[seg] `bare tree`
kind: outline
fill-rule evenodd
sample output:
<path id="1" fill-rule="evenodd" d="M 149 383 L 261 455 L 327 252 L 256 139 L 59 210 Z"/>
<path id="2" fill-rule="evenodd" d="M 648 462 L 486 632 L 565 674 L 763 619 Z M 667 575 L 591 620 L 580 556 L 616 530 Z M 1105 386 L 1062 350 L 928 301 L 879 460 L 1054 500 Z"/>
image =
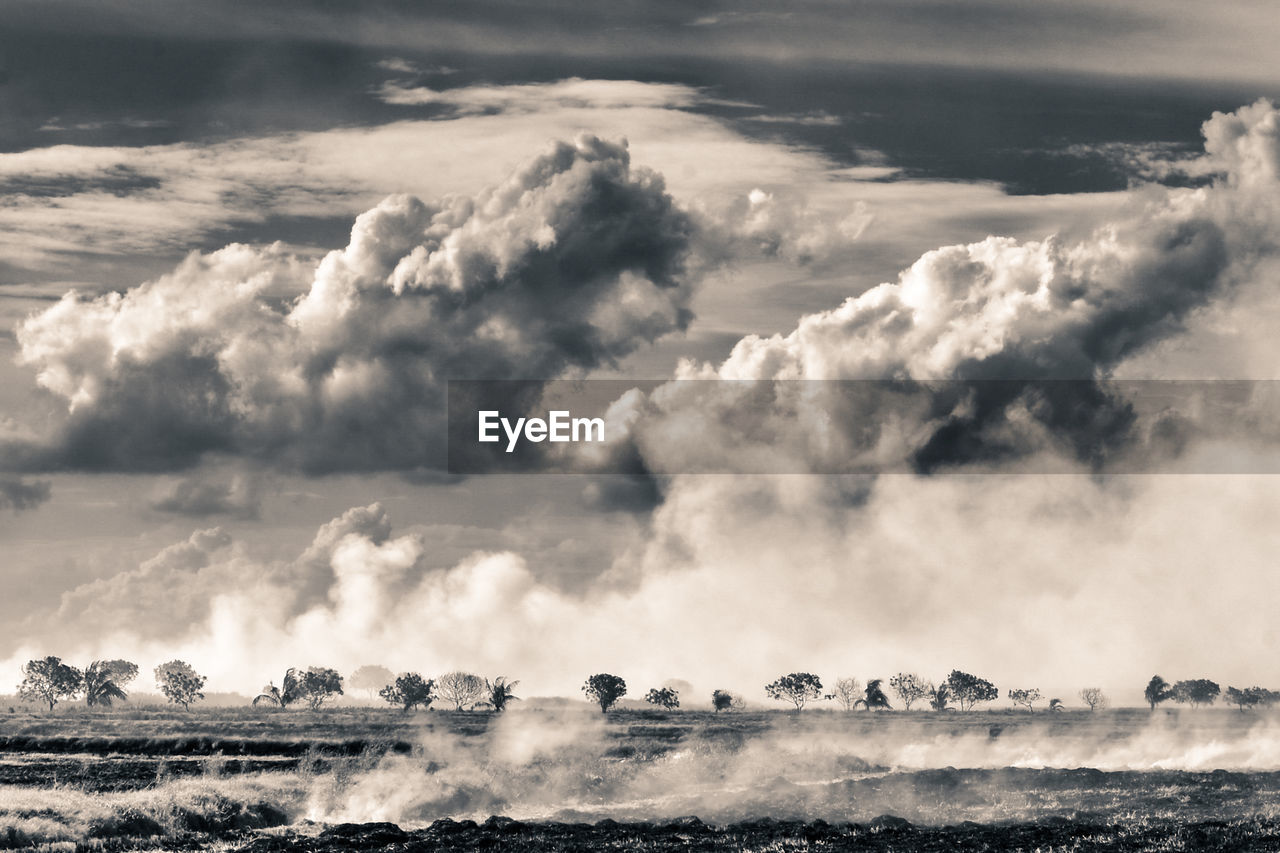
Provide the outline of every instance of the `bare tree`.
<path id="1" fill-rule="evenodd" d="M 1079 697 L 1089 708 L 1091 712 L 1108 706 L 1109 701 L 1101 689 L 1097 687 L 1089 687 L 1082 689 L 1079 693 Z"/>
<path id="2" fill-rule="evenodd" d="M 440 676 L 436 681 L 436 693 L 441 700 L 451 702 L 455 705 L 455 710 L 461 710 L 466 706 L 472 706 L 484 696 L 486 691 L 486 680 L 473 674 L 459 671 L 453 671 Z"/>
<path id="3" fill-rule="evenodd" d="M 890 680 L 890 686 L 903 703 L 905 710 L 910 710 L 912 703 L 928 697 L 933 686 L 916 674 L 903 672 L 893 676 Z"/>
<path id="4" fill-rule="evenodd" d="M 834 692 L 828 697 L 839 702 L 843 709 L 847 711 L 853 710 L 856 704 L 862 697 L 862 685 L 858 679 L 850 677 L 843 677 L 836 680 L 834 686 Z"/>

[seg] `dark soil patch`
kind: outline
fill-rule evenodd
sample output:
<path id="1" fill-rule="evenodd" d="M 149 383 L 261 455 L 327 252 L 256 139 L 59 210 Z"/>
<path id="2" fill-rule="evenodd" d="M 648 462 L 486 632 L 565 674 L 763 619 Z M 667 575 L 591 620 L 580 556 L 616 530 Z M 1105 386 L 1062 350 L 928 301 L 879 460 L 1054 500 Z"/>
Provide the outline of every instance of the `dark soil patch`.
<path id="1" fill-rule="evenodd" d="M 526 823 L 496 816 L 484 822 L 440 820 L 421 830 L 405 831 L 392 824 L 345 824 L 327 828 L 316 835 L 294 833 L 259 836 L 237 848 L 242 853 L 278 853 L 289 850 L 310 853 L 354 853 L 358 851 L 553 851 L 557 853 L 591 853 L 610 850 L 701 851 L 708 853 L 743 850 L 798 851 L 922 851 L 944 853 L 951 851 L 1134 851 L 1160 849 L 1208 851 L 1280 851 L 1280 825 L 1272 821 L 1169 823 L 1129 826 L 1081 823 L 1060 819 L 1025 824 L 985 825 L 972 823 L 943 827 L 919 827 L 891 815 L 863 824 L 829 824 L 823 821 L 793 822 L 764 819 L 717 827 L 690 817 L 662 823 Z"/>

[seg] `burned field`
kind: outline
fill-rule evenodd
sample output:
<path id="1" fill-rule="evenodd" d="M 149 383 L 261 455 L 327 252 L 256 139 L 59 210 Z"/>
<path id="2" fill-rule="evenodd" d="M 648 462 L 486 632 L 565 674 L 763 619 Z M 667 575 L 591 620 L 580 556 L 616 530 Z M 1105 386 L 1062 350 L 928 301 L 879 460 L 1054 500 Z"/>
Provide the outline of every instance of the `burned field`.
<path id="1" fill-rule="evenodd" d="M 73 849 L 392 850 L 469 850 L 492 846 L 518 850 L 910 850 L 996 849 L 1129 850 L 1280 850 L 1280 720 L 1216 709 L 1179 715 L 1131 710 L 1045 714 L 994 712 L 958 714 L 614 712 L 401 713 L 336 707 L 319 713 L 213 709 L 184 714 L 161 709 L 9 716 L 0 721 L 0 846 Z"/>

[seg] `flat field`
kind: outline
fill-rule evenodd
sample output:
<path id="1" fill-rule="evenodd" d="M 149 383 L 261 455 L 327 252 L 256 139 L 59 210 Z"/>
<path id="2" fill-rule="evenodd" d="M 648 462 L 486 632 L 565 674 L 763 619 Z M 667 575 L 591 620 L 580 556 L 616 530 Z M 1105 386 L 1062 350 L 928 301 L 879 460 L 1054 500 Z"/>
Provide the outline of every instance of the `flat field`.
<path id="1" fill-rule="evenodd" d="M 234 708 L 132 708 L 104 711 L 59 707 L 54 714 L 0 713 L 0 846 L 59 849 L 362 850 L 610 850 L 1280 850 L 1280 718 L 1223 709 L 1155 713 L 1134 709 L 1056 714 L 998 711 L 965 713 L 895 712 L 618 712 L 511 710 L 504 714 L 399 711 L 343 706 L 314 712 Z"/>

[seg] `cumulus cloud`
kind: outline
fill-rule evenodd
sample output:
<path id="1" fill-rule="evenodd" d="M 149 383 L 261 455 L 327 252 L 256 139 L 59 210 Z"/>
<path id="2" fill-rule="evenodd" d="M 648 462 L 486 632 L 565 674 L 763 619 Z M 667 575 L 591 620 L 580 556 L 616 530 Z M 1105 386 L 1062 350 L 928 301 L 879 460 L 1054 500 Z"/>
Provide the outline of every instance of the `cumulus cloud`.
<path id="1" fill-rule="evenodd" d="M 1253 104 L 1229 113 L 1216 112 L 1204 125 L 1205 147 L 1211 164 L 1225 171 L 1232 185 L 1247 187 L 1266 187 L 1280 178 L 1280 114 L 1272 103 L 1263 98 Z"/>
<path id="2" fill-rule="evenodd" d="M 1127 216 L 1097 227 L 1089 235 L 1026 241 L 1000 237 L 928 251 L 894 281 L 878 285 L 830 310 L 804 316 L 789 334 L 744 337 L 720 365 L 683 362 L 672 384 L 619 402 L 611 417 L 628 428 L 649 470 L 668 473 L 695 470 L 749 471 L 845 471 L 917 468 L 1025 456 L 1049 450 L 1090 466 L 1106 462 L 1152 425 L 1138 423 L 1132 401 L 1103 381 L 1128 359 L 1183 330 L 1187 317 L 1252 277 L 1276 249 L 1276 109 L 1262 101 L 1231 115 L 1218 115 L 1205 124 L 1207 158 L 1227 170 L 1212 186 L 1181 190 L 1151 188 L 1137 194 Z M 760 387 L 763 380 L 880 380 L 898 384 L 858 387 L 821 381 Z"/>
<path id="3" fill-rule="evenodd" d="M 445 570 L 428 567 L 429 540 L 395 533 L 379 506 L 359 508 L 328 524 L 299 558 L 272 565 L 230 549 L 188 574 L 188 621 L 151 636 L 62 632 L 63 646 L 159 660 L 181 654 L 209 672 L 219 686 L 250 688 L 282 666 L 314 661 L 345 668 L 380 659 L 391 667 L 433 672 L 459 667 L 514 676 L 536 692 L 574 693 L 586 673 L 613 670 L 639 686 L 678 676 L 703 687 L 729 687 L 758 697 L 759 685 L 781 672 L 803 669 L 834 675 L 882 676 L 906 668 L 941 674 L 954 666 L 1012 683 L 1142 684 L 1152 671 L 1255 683 L 1280 677 L 1272 662 L 1235 653 L 1276 639 L 1270 614 L 1256 604 L 1276 597 L 1274 515 L 1280 504 L 1273 477 L 927 477 L 908 474 L 869 481 L 830 477 L 672 477 L 642 542 L 581 593 L 557 590 L 518 553 L 478 552 Z M 1143 193 L 1132 216 L 1082 236 L 1023 242 L 995 238 L 929 252 L 899 278 L 829 311 L 804 318 L 792 334 L 746 339 L 719 365 L 686 365 L 680 378 L 738 379 L 752 392 L 775 387 L 759 380 L 921 376 L 933 379 L 1080 379 L 1088 388 L 1151 344 L 1176 334 L 1190 313 L 1227 290 L 1273 250 L 1266 215 L 1275 184 L 1258 181 L 1266 160 L 1241 156 L 1238 175 L 1199 189 Z M 798 396 L 776 400 L 730 395 L 720 421 L 674 398 L 650 422 L 689 419 L 679 440 L 637 448 L 655 460 L 676 447 L 707 452 L 725 435 L 747 450 L 769 448 L 777 435 L 743 429 L 785 416 L 806 442 L 837 429 Z M 900 407 L 911 452 L 930 445 L 937 421 L 969 418 L 974 428 L 1014 427 L 1019 406 L 1028 411 L 1033 439 L 1057 427 L 1020 399 L 997 398 L 984 418 L 976 402 L 922 396 Z M 300 336 L 314 321 L 326 342 L 344 339 L 331 305 L 365 307 L 359 266 L 338 256 L 336 273 L 289 310 Z M 383 300 L 449 286 L 450 277 L 392 239 L 382 239 Z M 163 585 L 163 577 L 139 571 L 103 582 L 122 607 L 146 596 L 116 592 L 115 584 Z M 661 389 L 617 415 L 644 419 L 644 405 L 664 406 Z M 1245 132 L 1267 137 L 1268 111 L 1252 111 Z M 67 368 L 66 389 L 93 389 Z M 406 202 L 391 213 L 410 218 L 423 215 Z M 89 608 L 63 604 L 62 621 Z M 265 671 L 244 672 L 250 659 Z"/>
<path id="4" fill-rule="evenodd" d="M 660 175 L 631 166 L 626 146 L 585 135 L 573 143 L 557 143 L 500 184 L 474 196 L 453 196 L 430 205 L 410 196 L 394 196 L 357 218 L 348 247 L 331 253 L 312 271 L 277 246 L 258 249 L 236 244 L 207 255 L 194 254 L 172 273 L 123 293 L 90 298 L 73 293 L 20 327 L 21 360 L 36 369 L 39 384 L 68 402 L 69 420 L 54 443 L 10 442 L 3 456 L 12 467 L 106 470 L 173 470 L 192 465 L 210 451 L 242 455 L 309 472 L 438 466 L 443 382 L 446 378 L 546 378 L 611 364 L 637 347 L 688 325 L 691 285 L 686 270 L 693 224 L 666 192 Z"/>
<path id="5" fill-rule="evenodd" d="M 847 202 L 836 208 L 815 206 L 796 194 L 783 189 L 768 192 L 758 187 L 720 206 L 700 205 L 708 226 L 723 243 L 722 250 L 727 257 L 742 256 L 742 248 L 767 257 L 777 257 L 796 264 L 848 262 L 857 242 L 873 218 L 865 202 Z"/>

